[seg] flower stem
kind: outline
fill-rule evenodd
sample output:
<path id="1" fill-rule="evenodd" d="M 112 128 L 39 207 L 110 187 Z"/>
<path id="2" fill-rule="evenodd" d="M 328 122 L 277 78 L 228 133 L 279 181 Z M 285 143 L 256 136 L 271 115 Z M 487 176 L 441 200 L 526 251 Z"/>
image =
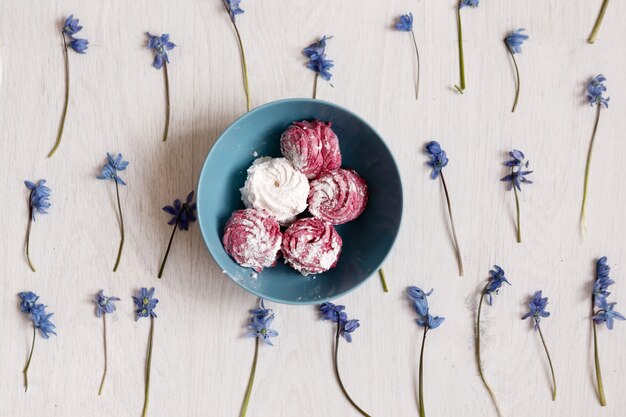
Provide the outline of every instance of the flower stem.
<path id="1" fill-rule="evenodd" d="M 460 76 L 460 86 L 455 85 L 455 87 L 462 95 L 466 86 L 465 81 L 464 58 L 463 47 L 463 43 L 462 24 L 460 11 L 461 7 L 460 8 L 461 4 L 459 0 L 459 4 L 457 8 L 457 19 L 458 41 L 459 56 Z"/>
<path id="2" fill-rule="evenodd" d="M 451 226 L 453 236 L 455 251 L 457 259 L 459 271 L 459 275 L 462 276 L 464 275 L 464 271 L 462 258 L 460 249 L 456 233 L 454 221 L 452 212 L 450 199 L 448 190 L 443 173 L 444 172 L 440 172 L 440 176 L 444 190 Z"/>
<path id="3" fill-rule="evenodd" d="M 245 53 L 240 33 L 237 26 L 233 20 L 233 26 L 235 30 L 239 45 L 241 54 L 242 66 L 243 75 L 247 106 L 247 111 L 250 112 L 250 96 L 248 76 L 246 60 Z"/>
<path id="4" fill-rule="evenodd" d="M 516 230 L 517 238 L 517 242 L 521 244 L 521 221 L 519 198 L 517 189 L 514 183 L 513 187 L 515 199 L 516 207 L 516 212 L 517 232 Z"/>
<path id="5" fill-rule="evenodd" d="M 586 204 L 588 187 L 588 183 L 593 147 L 598 126 L 600 117 L 601 108 L 601 104 L 598 104 L 595 122 L 590 143 L 589 145 L 585 171 L 584 182 L 583 195 L 580 218 L 580 222 L 581 230 L 584 234 L 586 231 Z"/>
<path id="6" fill-rule="evenodd" d="M 165 265 L 167 261 L 171 247 L 176 230 L 179 223 L 179 215 L 178 215 L 171 234 L 166 251 L 159 270 L 158 277 L 159 278 L 161 278 L 164 270 Z"/>
<path id="7" fill-rule="evenodd" d="M 604 0 L 597 18 L 591 33 L 588 39 L 588 43 L 592 44 L 596 41 L 598 33 L 604 17 L 609 3 L 609 0 Z"/>
<path id="8" fill-rule="evenodd" d="M 553 385 L 553 389 L 552 400 L 554 401 L 556 400 L 557 392 L 557 387 L 555 375 L 553 366 L 551 358 L 546 344 L 540 327 L 538 322 L 536 322 L 538 331 L 545 351 L 547 356 L 551 372 L 552 379 Z"/>
<path id="9" fill-rule="evenodd" d="M 598 345 L 597 341 L 596 324 L 592 319 L 593 334 L 594 342 L 594 358 L 596 374 L 597 385 L 598 393 L 600 404 L 603 407 L 607 406 L 603 383 L 600 364 Z M 592 317 L 594 314 L 593 312 L 595 303 L 592 295 Z"/>
<path id="10" fill-rule="evenodd" d="M 353 407 L 362 415 L 366 417 L 370 417 L 371 416 L 361 409 L 353 400 L 348 393 L 341 379 L 338 366 L 338 350 L 341 325 L 339 317 L 337 319 L 337 328 L 335 341 L 334 360 L 334 368 L 337 379 L 341 389 L 344 395 L 348 400 Z"/>
<path id="11" fill-rule="evenodd" d="M 424 330 L 423 337 L 420 354 L 419 371 L 419 411 L 420 417 L 425 417 L 425 409 L 423 397 L 423 362 L 425 342 L 428 329 L 425 325 Z"/>
<path id="12" fill-rule="evenodd" d="M 154 322 L 154 317 L 150 316 L 150 322 L 151 320 L 150 326 L 147 357 L 146 361 L 145 378 L 145 390 L 144 403 L 141 417 L 146 417 L 147 415 L 149 400 L 150 382 L 151 370 L 152 352 L 153 344 Z"/>
<path id="13" fill-rule="evenodd" d="M 507 47 L 511 55 L 514 65 L 516 73 L 516 92 L 513 106 L 511 112 L 515 112 L 518 103 L 520 88 L 520 78 L 518 66 L 513 52 L 507 44 Z"/>
<path id="14" fill-rule="evenodd" d="M 416 54 L 417 63 L 416 78 L 416 86 L 415 84 L 416 92 L 416 99 L 417 101 L 419 97 L 419 93 L 420 67 L 420 57 L 414 31 L 412 30 L 411 29 L 411 33 L 414 46 Z"/>
<path id="15" fill-rule="evenodd" d="M 235 22 L 234 17 L 231 16 L 231 21 L 233 25 L 237 37 L 241 55 L 242 65 L 242 69 L 244 81 L 244 85 L 246 97 L 247 107 L 247 111 L 250 111 L 250 96 L 248 79 L 247 66 L 246 62 L 245 53 L 242 40 L 237 26 Z M 221 0 L 228 14 L 230 15 L 230 9 L 228 4 L 225 0 Z"/>
<path id="16" fill-rule="evenodd" d="M 30 202 L 33 192 L 31 191 L 28 199 L 29 211 L 29 219 L 27 224 L 27 228 L 25 246 L 25 251 L 26 259 L 30 268 L 33 272 L 37 272 L 30 258 L 29 251 L 29 247 L 31 228 L 32 224 L 33 208 Z"/>
<path id="17" fill-rule="evenodd" d="M 106 313 L 103 313 L 102 317 L 103 319 L 103 336 L 104 358 L 104 368 L 100 386 L 99 388 L 98 395 L 102 395 L 102 393 L 107 373 L 108 363 L 108 356 L 107 341 L 106 318 Z"/>
<path id="18" fill-rule="evenodd" d="M 383 291 L 386 293 L 390 292 L 389 291 L 386 280 L 384 269 L 381 267 L 378 272 L 381 280 L 381 283 L 383 287 Z"/>
<path id="19" fill-rule="evenodd" d="M 28 371 L 31 361 L 33 354 L 35 344 L 36 336 L 36 329 L 34 325 L 33 328 L 33 336 L 32 343 L 29 355 L 24 369 L 23 370 L 24 380 L 25 392 L 27 392 L 28 388 Z"/>
<path id="20" fill-rule="evenodd" d="M 486 290 L 487 286 L 486 285 L 481 293 L 481 297 L 479 303 L 477 316 L 476 333 L 476 358 L 480 377 L 491 398 L 494 405 L 496 409 L 498 416 L 502 416 L 497 399 L 491 387 L 486 380 L 483 371 L 482 366 L 480 346 L 480 321 L 481 311 Z"/>
<path id="21" fill-rule="evenodd" d="M 164 72 L 165 91 L 166 101 L 166 109 L 165 124 L 163 136 L 163 142 L 167 141 L 168 136 L 170 119 L 170 98 L 169 79 L 167 66 L 167 62 L 164 62 L 163 68 Z"/>
<path id="22" fill-rule="evenodd" d="M 124 242 L 125 235 L 124 232 L 124 225 L 122 211 L 121 207 L 119 191 L 119 187 L 117 181 L 115 181 L 116 193 L 117 202 L 120 219 L 120 228 L 121 236 L 119 248 L 117 258 L 113 270 L 115 272 L 117 271 L 120 261 L 122 253 Z"/>
<path id="23" fill-rule="evenodd" d="M 63 134 L 67 111 L 68 107 L 70 82 L 69 77 L 69 66 L 68 49 L 66 40 L 64 32 L 61 32 L 63 41 L 64 49 L 65 76 L 65 94 L 63 111 L 57 136 L 56 141 L 52 149 L 47 156 L 49 158 L 53 156 L 60 144 L 61 139 Z"/>
<path id="24" fill-rule="evenodd" d="M 249 380 L 241 410 L 240 417 L 245 417 L 247 410 L 252 390 L 254 382 L 256 370 L 258 359 L 259 346 L 260 344 L 258 336 L 255 341 L 255 351 L 250 375 Z"/>
<path id="25" fill-rule="evenodd" d="M 317 93 L 318 77 L 318 73 L 316 72 L 314 76 L 313 93 L 312 99 L 316 99 Z"/>

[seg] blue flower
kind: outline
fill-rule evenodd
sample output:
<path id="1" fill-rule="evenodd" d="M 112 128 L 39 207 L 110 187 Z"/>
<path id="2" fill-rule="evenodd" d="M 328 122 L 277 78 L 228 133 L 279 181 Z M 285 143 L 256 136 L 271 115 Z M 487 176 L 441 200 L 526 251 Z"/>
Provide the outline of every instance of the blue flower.
<path id="1" fill-rule="evenodd" d="M 603 97 L 603 93 L 607 91 L 607 89 L 604 83 L 606 81 L 606 77 L 601 74 L 598 75 L 589 82 L 587 89 L 587 98 L 591 106 L 596 104 L 603 105 L 608 108 L 608 103 L 610 98 Z"/>
<path id="2" fill-rule="evenodd" d="M 241 0 L 224 0 L 232 21 L 234 24 L 235 22 L 236 15 L 242 14 L 245 12 L 240 7 Z"/>
<path id="3" fill-rule="evenodd" d="M 529 161 L 526 161 L 524 165 L 524 163 L 525 157 L 523 152 L 515 149 L 514 149 L 508 153 L 513 159 L 509 161 L 506 161 L 504 164 L 509 167 L 518 167 L 523 166 L 528 167 L 529 165 Z"/>
<path id="4" fill-rule="evenodd" d="M 56 335 L 55 329 L 56 327 L 50 320 L 54 313 L 47 313 L 45 310 L 46 307 L 42 304 L 36 304 L 30 314 L 30 317 L 34 327 L 39 330 L 41 335 L 44 339 L 48 339 L 50 334 Z"/>
<path id="5" fill-rule="evenodd" d="M 614 306 L 618 303 L 608 303 L 605 308 L 598 311 L 592 318 L 596 325 L 605 322 L 609 330 L 613 330 L 614 321 L 615 319 L 620 320 L 625 320 L 626 318 L 620 313 L 614 310 Z"/>
<path id="6" fill-rule="evenodd" d="M 250 314 L 260 319 L 270 316 L 273 317 L 274 313 L 272 309 L 269 309 L 265 307 L 264 299 L 260 297 L 259 302 L 259 307 L 254 309 L 249 310 Z"/>
<path id="7" fill-rule="evenodd" d="M 196 203 L 193 202 L 194 190 L 188 194 L 188 195 L 184 204 L 178 199 L 174 201 L 173 205 L 169 206 L 163 207 L 164 211 L 173 216 L 172 219 L 167 223 L 170 225 L 178 224 L 178 228 L 181 230 L 189 230 L 189 222 L 194 222 L 197 220 L 195 215 L 196 207 Z"/>
<path id="8" fill-rule="evenodd" d="M 500 181 L 511 182 L 511 190 L 514 185 L 520 192 L 521 190 L 521 183 L 532 184 L 532 181 L 526 178 L 525 176 L 530 174 L 534 171 L 525 171 L 517 170 L 506 176 L 501 179 Z"/>
<path id="9" fill-rule="evenodd" d="M 600 308 L 607 308 L 607 297 L 611 294 L 607 288 L 616 282 L 609 278 L 610 268 L 607 262 L 607 257 L 603 256 L 596 262 L 596 271 L 597 275 L 594 283 L 593 296 L 595 305 Z"/>
<path id="10" fill-rule="evenodd" d="M 519 29 L 509 34 L 505 39 L 505 41 L 512 54 L 521 53 L 521 47 L 524 41 L 525 41 L 530 37 L 522 33 L 526 30 L 524 29 Z"/>
<path id="11" fill-rule="evenodd" d="M 353 342 L 352 341 L 352 337 L 351 333 L 352 333 L 357 330 L 356 329 L 360 327 L 360 324 L 358 319 L 351 319 L 353 320 L 348 320 L 341 326 L 340 335 L 349 343 Z"/>
<path id="12" fill-rule="evenodd" d="M 542 291 L 537 291 L 534 295 L 532 300 L 528 303 L 529 311 L 527 314 L 522 317 L 522 319 L 533 318 L 535 322 L 534 326 L 537 331 L 539 324 L 541 318 L 546 318 L 550 316 L 550 313 L 545 310 L 548 303 L 548 298 L 542 298 Z"/>
<path id="13" fill-rule="evenodd" d="M 156 318 L 157 316 L 154 310 L 159 300 L 152 297 L 154 296 L 155 288 L 148 289 L 144 287 L 140 289 L 139 296 L 132 296 L 134 302 L 137 307 L 136 311 L 136 320 L 143 317 L 152 317 Z"/>
<path id="14" fill-rule="evenodd" d="M 322 315 L 322 320 L 327 320 L 336 322 L 338 321 L 343 322 L 347 321 L 347 313 L 343 310 L 345 310 L 345 306 L 341 305 L 336 305 L 330 302 L 325 302 L 319 307 L 319 311 Z"/>
<path id="15" fill-rule="evenodd" d="M 325 302 L 318 308 L 322 316 L 322 320 L 328 320 L 339 324 L 339 333 L 347 342 L 352 342 L 352 338 L 351 334 L 360 326 L 359 320 L 355 319 L 349 320 L 346 312 L 344 311 L 346 306 L 340 305 L 336 305 L 330 302 Z"/>
<path id="16" fill-rule="evenodd" d="M 413 30 L 413 17 L 412 13 L 408 13 L 410 14 L 400 16 L 399 21 L 395 24 L 395 28 L 400 31 L 404 31 L 409 32 Z"/>
<path id="17" fill-rule="evenodd" d="M 39 296 L 32 292 L 28 291 L 29 292 L 21 292 L 17 295 L 21 298 L 20 305 L 20 311 L 23 313 L 30 314 L 37 301 L 39 298 Z"/>
<path id="18" fill-rule="evenodd" d="M 79 19 L 75 19 L 72 14 L 65 20 L 63 28 L 63 32 L 71 36 L 79 32 L 83 27 L 79 25 Z"/>
<path id="19" fill-rule="evenodd" d="M 35 213 L 47 214 L 47 210 L 51 205 L 49 201 L 49 198 L 51 194 L 51 190 L 49 187 L 45 186 L 46 180 L 41 180 L 36 184 L 30 181 L 24 181 L 25 185 L 30 191 L 29 204 L 32 209 L 32 219 L 35 220 Z"/>
<path id="20" fill-rule="evenodd" d="M 431 141 L 425 145 L 425 152 L 429 155 L 430 159 L 426 164 L 432 168 L 431 177 L 433 179 L 437 179 L 442 169 L 447 165 L 449 161 L 447 157 L 446 152 L 442 150 L 439 143 L 435 141 Z"/>
<path id="21" fill-rule="evenodd" d="M 167 52 L 165 52 L 173 49 L 177 46 L 169 40 L 169 34 L 163 34 L 160 36 L 156 36 L 149 34 L 151 33 L 146 32 L 149 39 L 148 40 L 147 48 L 155 50 L 155 56 L 153 61 L 152 66 L 157 69 L 161 69 L 165 63 L 169 63 L 169 58 Z"/>
<path id="22" fill-rule="evenodd" d="M 507 175 L 501 179 L 501 181 L 510 182 L 511 189 L 514 187 L 521 191 L 521 183 L 532 184 L 532 181 L 526 178 L 527 174 L 528 175 L 534 172 L 532 171 L 522 171 L 522 166 L 528 168 L 529 164 L 529 161 L 524 162 L 524 153 L 518 150 L 514 149 L 508 154 L 514 159 L 509 161 L 505 161 L 504 165 L 512 168 L 511 174 Z"/>
<path id="23" fill-rule="evenodd" d="M 408 296 L 410 300 L 414 302 L 414 307 L 417 313 L 423 316 L 427 315 L 428 309 L 428 302 L 426 297 L 431 295 L 433 292 L 432 288 L 427 294 L 422 289 L 412 286 L 407 289 Z"/>
<path id="24" fill-rule="evenodd" d="M 492 295 L 494 294 L 498 294 L 501 287 L 504 282 L 511 285 L 505 276 L 505 273 L 503 269 L 497 265 L 494 265 L 494 269 L 490 270 L 490 277 L 486 286 L 484 290 L 483 289 L 483 294 L 488 295 L 488 304 L 491 305 L 493 300 Z"/>
<path id="25" fill-rule="evenodd" d="M 127 184 L 117 175 L 118 171 L 122 171 L 126 169 L 129 163 L 128 161 L 124 161 L 120 152 L 115 158 L 111 154 L 107 153 L 107 161 L 103 167 L 102 166 L 101 174 L 97 176 L 98 179 L 102 179 L 104 180 L 109 179 L 113 180 L 118 184 L 123 185 Z"/>
<path id="26" fill-rule="evenodd" d="M 434 291 L 432 288 L 429 292 L 424 292 L 422 289 L 412 286 L 407 289 L 408 298 L 413 302 L 414 311 L 415 310 L 419 317 L 415 320 L 419 327 L 426 327 L 429 329 L 434 329 L 440 326 L 445 319 L 442 317 L 437 316 L 433 317 L 429 312 L 429 305 L 427 299 Z"/>
<path id="27" fill-rule="evenodd" d="M 96 316 L 101 318 L 103 314 L 108 314 L 112 313 L 117 309 L 113 302 L 116 301 L 120 301 L 120 298 L 113 296 L 108 297 L 104 295 L 104 290 L 100 290 L 93 301 L 96 305 Z"/>
<path id="28" fill-rule="evenodd" d="M 416 323 L 421 327 L 426 327 L 431 330 L 438 327 L 444 322 L 445 318 L 444 317 L 434 316 L 434 318 L 431 314 L 427 313 L 426 315 L 423 315 L 416 319 Z"/>
<path id="29" fill-rule="evenodd" d="M 478 7 L 479 3 L 479 0 L 461 0 L 459 6 L 459 8 L 462 8 L 467 6 L 472 7 Z"/>
<path id="30" fill-rule="evenodd" d="M 330 73 L 330 69 L 334 67 L 334 60 L 327 60 L 324 55 L 316 60 L 310 60 L 308 64 L 307 63 L 307 68 L 319 74 L 320 77 L 328 82 L 332 78 L 332 74 Z"/>
<path id="31" fill-rule="evenodd" d="M 274 318 L 273 316 L 267 316 L 260 318 L 255 316 L 252 319 L 250 324 L 248 325 L 249 333 L 247 333 L 246 337 L 259 338 L 268 345 L 273 346 L 270 337 L 276 337 L 280 334 L 274 330 L 270 328 Z"/>
<path id="32" fill-rule="evenodd" d="M 307 68 L 315 72 L 326 81 L 330 80 L 332 76 L 330 69 L 334 67 L 334 61 L 326 58 L 325 50 L 327 41 L 333 37 L 327 37 L 324 35 L 320 40 L 303 49 L 303 54 L 309 58 L 307 65 Z"/>
<path id="33" fill-rule="evenodd" d="M 332 36 L 328 37 L 325 34 L 322 38 L 303 49 L 303 54 L 309 58 L 316 59 L 324 55 L 328 40 L 332 39 Z"/>
<path id="34" fill-rule="evenodd" d="M 87 49 L 88 49 L 88 45 L 89 43 L 87 39 L 74 39 L 70 41 L 69 46 L 71 48 L 78 53 L 84 54 Z"/>

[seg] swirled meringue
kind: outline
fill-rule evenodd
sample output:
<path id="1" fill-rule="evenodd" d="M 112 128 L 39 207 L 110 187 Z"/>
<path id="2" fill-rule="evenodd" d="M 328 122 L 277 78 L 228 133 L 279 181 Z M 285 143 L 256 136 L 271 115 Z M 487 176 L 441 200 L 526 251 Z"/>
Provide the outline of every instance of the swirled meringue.
<path id="1" fill-rule="evenodd" d="M 239 265 L 253 269 L 257 272 L 261 272 L 264 267 L 272 267 L 276 265 L 282 241 L 282 235 L 278 222 L 265 211 L 254 209 L 242 209 L 234 212 L 226 224 L 222 241 L 225 250 Z"/>
<path id="2" fill-rule="evenodd" d="M 281 136 L 281 149 L 282 155 L 290 161 L 296 169 L 306 175 L 307 179 L 314 179 L 324 170 L 332 170 L 340 168 L 342 161 L 338 139 L 336 135 L 331 128 L 331 122 L 326 123 L 315 120 L 311 122 L 307 121 L 297 122 L 293 123 Z"/>
<path id="3" fill-rule="evenodd" d="M 275 217 L 281 225 L 289 224 L 295 220 L 296 216 L 307 208 L 307 199 L 309 192 L 309 184 L 305 175 L 295 169 L 287 159 L 281 158 L 262 157 L 255 160 L 251 167 L 247 171 L 247 177 L 244 187 L 240 189 L 245 206 L 249 208 L 253 207 L 260 210 L 265 210 Z"/>
<path id="4" fill-rule="evenodd" d="M 316 179 L 310 183 L 310 190 L 308 199 L 309 211 L 313 216 L 335 225 L 346 223 L 355 219 L 364 211 L 368 200 L 368 189 L 364 180 L 354 170 L 341 169 L 334 171 L 325 171 Z"/>
<path id="5" fill-rule="evenodd" d="M 296 221 L 285 231 L 281 247 L 285 262 L 305 276 L 311 274 L 321 273 L 335 267 L 338 261 L 342 246 L 342 239 L 333 226 L 328 223 L 316 218 L 304 218 Z"/>

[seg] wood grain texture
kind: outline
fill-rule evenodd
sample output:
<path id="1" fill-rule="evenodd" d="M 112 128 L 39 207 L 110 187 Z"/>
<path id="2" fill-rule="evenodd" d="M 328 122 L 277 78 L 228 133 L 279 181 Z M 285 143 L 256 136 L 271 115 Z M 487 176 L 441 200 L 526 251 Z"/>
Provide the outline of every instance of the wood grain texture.
<path id="1" fill-rule="evenodd" d="M 344 381 L 356 401 L 374 416 L 416 416 L 417 370 L 420 336 L 403 291 L 410 284 L 436 289 L 430 300 L 433 311 L 446 317 L 445 325 L 429 335 L 425 373 L 426 410 L 429 416 L 491 416 L 496 414 L 479 380 L 474 359 L 473 322 L 478 294 L 494 262 L 504 267 L 512 283 L 483 314 L 485 371 L 507 416 L 623 416 L 626 412 L 625 324 L 618 323 L 612 333 L 600 328 L 599 335 L 608 407 L 601 409 L 595 394 L 589 300 L 595 257 L 607 254 L 616 280 L 613 299 L 626 306 L 626 253 L 624 249 L 626 196 L 624 99 L 626 95 L 625 2 L 611 2 L 596 45 L 585 43 L 602 1 L 513 0 L 483 1 L 478 9 L 463 10 L 467 89 L 463 97 L 452 91 L 459 78 L 454 0 L 245 1 L 238 22 L 247 52 L 253 106 L 281 98 L 311 96 L 313 77 L 305 68 L 301 48 L 323 34 L 334 35 L 327 52 L 335 62 L 333 86 L 320 82 L 318 97 L 344 105 L 370 121 L 387 140 L 401 169 L 406 199 L 402 232 L 386 267 L 391 293 L 383 294 L 377 278 L 341 301 L 362 323 L 353 344 L 342 346 L 340 363 Z M 4 0 L 0 9 L 0 54 L 3 64 L 0 92 L 0 183 L 2 187 L 0 239 L 0 402 L 4 416 L 139 416 L 143 399 L 143 370 L 150 322 L 134 320 L 130 295 L 140 286 L 156 286 L 159 300 L 152 371 L 151 417 L 238 416 L 255 344 L 243 338 L 248 309 L 255 299 L 228 280 L 210 258 L 197 227 L 176 236 L 163 281 L 155 277 L 171 231 L 160 208 L 194 189 L 202 163 L 219 133 L 246 109 L 236 37 L 218 0 L 52 1 Z M 332 371 L 333 326 L 318 320 L 315 308 L 274 305 L 280 337 L 275 348 L 262 348 L 248 416 L 357 416 L 338 390 Z M 607 75 L 611 107 L 602 114 L 591 172 L 588 208 L 589 235 L 583 240 L 577 231 L 585 158 L 595 112 L 584 103 L 584 84 L 598 72 Z M 60 336 L 38 343 L 33 359 L 29 394 L 23 393 L 21 372 L 29 345 L 28 321 L 18 312 L 16 292 L 29 289 L 37 292 L 53 312 Z M 70 12 L 80 18 L 90 45 L 87 55 L 70 54 L 72 88 L 65 134 L 60 148 L 52 160 L 45 157 L 55 141 L 63 98 L 63 60 L 58 27 Z M 421 146 L 430 139 L 439 139 L 452 159 L 446 171 L 465 265 L 465 278 L 458 278 L 440 185 L 430 180 Z M 94 179 L 106 152 L 122 152 L 130 161 L 122 196 L 128 235 L 119 273 L 112 273 L 119 238 L 113 185 Z M 521 193 L 524 243 L 515 244 L 513 195 L 501 183 L 505 153 L 514 146 L 525 151 L 532 163 L 534 183 Z M 145 31 L 169 33 L 179 47 L 170 53 L 172 116 L 168 143 L 161 143 L 164 111 L 163 75 L 150 66 L 152 56 L 145 48 Z M 31 253 L 39 272 L 30 273 L 23 256 L 27 195 L 22 180 L 46 178 L 53 191 L 51 211 L 33 226 Z M 552 315 L 542 327 L 554 359 L 559 388 L 558 401 L 551 402 L 549 371 L 538 336 L 521 320 L 528 298 L 539 288 L 549 297 Z M 102 288 L 124 299 L 109 323 L 109 377 L 102 397 L 96 396 L 102 368 L 101 323 L 93 314 L 92 295 Z M 523 87 L 517 113 L 510 114 L 514 93 L 514 71 L 502 39 L 518 26 L 526 28 L 531 37 L 519 59 Z M 420 101 L 413 99 L 414 58 L 409 35 L 391 30 L 394 17 L 412 10 L 422 61 Z"/>

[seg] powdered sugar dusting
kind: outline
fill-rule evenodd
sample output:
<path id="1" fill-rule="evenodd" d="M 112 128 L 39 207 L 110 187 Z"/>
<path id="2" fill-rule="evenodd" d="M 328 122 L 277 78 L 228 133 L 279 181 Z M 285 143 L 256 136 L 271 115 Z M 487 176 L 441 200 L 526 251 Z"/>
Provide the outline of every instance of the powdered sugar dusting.
<path id="1" fill-rule="evenodd" d="M 342 243 L 341 238 L 332 225 L 315 218 L 305 218 L 297 221 L 290 226 L 285 233 L 282 246 L 282 251 L 286 262 L 297 270 L 303 275 L 315 274 L 324 272 L 334 267 L 337 263 L 341 251 Z"/>
<path id="2" fill-rule="evenodd" d="M 335 171 L 325 171 L 315 180 L 311 182 L 308 201 L 310 214 L 334 225 L 346 223 L 358 217 L 364 210 L 366 206 L 368 198 L 368 191 L 366 183 L 355 171 L 351 170 L 340 169 Z"/>
<path id="3" fill-rule="evenodd" d="M 278 223 L 268 213 L 254 209 L 246 209 L 234 212 L 226 225 L 223 239 L 223 243 L 226 251 L 240 266 L 252 268 L 258 273 L 265 267 L 275 266 L 282 241 L 282 235 Z"/>
<path id="4" fill-rule="evenodd" d="M 330 123 L 326 124 L 317 120 L 310 121 L 294 122 L 281 136 L 281 151 L 284 157 L 291 161 L 295 168 L 304 174 L 309 179 L 315 179 L 324 169 L 338 169 L 341 165 L 341 155 L 337 137 L 330 127 Z"/>
<path id="5" fill-rule="evenodd" d="M 243 201 L 247 208 L 253 207 L 261 210 L 265 210 L 275 217 L 280 224 L 288 224 L 295 220 L 296 216 L 307 208 L 307 199 L 309 192 L 309 184 L 307 179 L 301 172 L 297 171 L 287 159 L 281 158 L 262 157 L 257 159 L 248 170 L 248 175 L 244 187 L 240 189 Z"/>

